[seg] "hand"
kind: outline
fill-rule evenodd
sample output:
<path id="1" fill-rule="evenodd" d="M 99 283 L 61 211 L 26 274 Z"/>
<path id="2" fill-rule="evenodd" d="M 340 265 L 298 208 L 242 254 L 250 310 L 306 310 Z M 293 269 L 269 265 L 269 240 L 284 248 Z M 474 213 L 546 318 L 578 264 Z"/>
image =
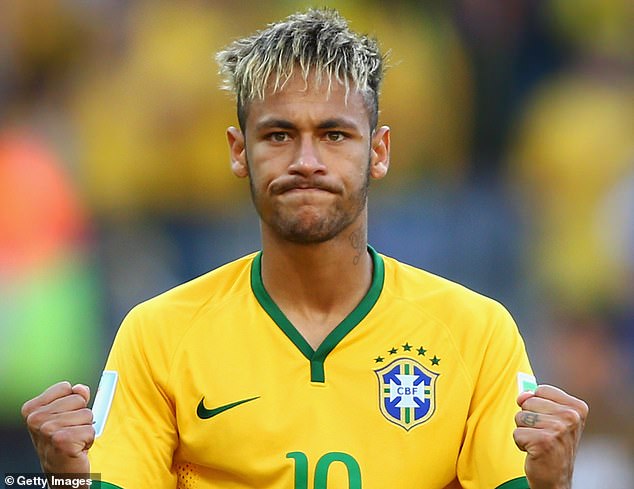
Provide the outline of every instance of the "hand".
<path id="1" fill-rule="evenodd" d="M 519 448 L 527 453 L 525 471 L 531 489 L 570 489 L 575 456 L 588 413 L 588 407 L 586 403 L 553 386 L 541 385 L 536 389 L 535 393 L 525 392 L 519 395 L 517 401 L 522 410 L 515 417 L 516 428 L 513 435 L 515 442 Z"/>
<path id="2" fill-rule="evenodd" d="M 73 473 L 78 474 L 89 474 L 90 468 L 87 453 L 93 442 L 95 434 L 92 411 L 87 407 L 90 397 L 89 387 L 81 384 L 73 386 L 68 382 L 64 381 L 51 386 L 38 396 L 26 402 L 23 406 L 21 411 L 26 423 L 38 456 L 44 472 L 51 474 Z"/>

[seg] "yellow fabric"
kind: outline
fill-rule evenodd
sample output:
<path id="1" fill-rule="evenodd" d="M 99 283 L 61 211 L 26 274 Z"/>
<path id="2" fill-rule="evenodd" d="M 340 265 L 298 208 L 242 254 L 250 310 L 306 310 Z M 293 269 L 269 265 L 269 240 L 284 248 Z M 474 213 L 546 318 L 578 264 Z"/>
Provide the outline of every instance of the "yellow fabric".
<path id="1" fill-rule="evenodd" d="M 523 342 L 511 317 L 501 305 L 455 284 L 387 257 L 375 256 L 385 267 L 384 284 L 376 281 L 378 299 L 369 312 L 332 349 L 323 362 L 324 382 L 311 380 L 310 360 L 263 308 L 251 284 L 251 268 L 256 255 L 249 255 L 135 307 L 122 324 L 106 366 L 120 375 L 105 429 L 90 451 L 91 471 L 101 473 L 104 480 L 124 488 L 249 488 L 328 489 L 440 488 L 491 489 L 523 475 L 524 457 L 512 440 L 518 372 L 531 372 Z M 438 376 L 428 396 L 435 403 L 423 422 L 408 427 L 384 414 L 383 399 L 389 397 L 377 371 L 390 368 L 393 363 L 407 365 L 401 374 L 415 368 Z M 210 410 L 243 401 L 205 420 L 197 415 L 198 406 Z"/>

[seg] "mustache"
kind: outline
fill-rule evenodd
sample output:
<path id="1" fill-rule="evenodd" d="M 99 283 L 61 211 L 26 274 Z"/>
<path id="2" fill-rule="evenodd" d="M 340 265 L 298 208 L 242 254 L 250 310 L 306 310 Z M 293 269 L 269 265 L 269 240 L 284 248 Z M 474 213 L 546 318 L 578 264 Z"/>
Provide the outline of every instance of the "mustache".
<path id="1" fill-rule="evenodd" d="M 341 188 L 325 178 L 318 176 L 307 178 L 299 176 L 287 176 L 279 179 L 271 183 L 270 188 L 271 193 L 278 195 L 294 189 L 317 189 L 327 191 L 333 193 L 339 193 Z"/>

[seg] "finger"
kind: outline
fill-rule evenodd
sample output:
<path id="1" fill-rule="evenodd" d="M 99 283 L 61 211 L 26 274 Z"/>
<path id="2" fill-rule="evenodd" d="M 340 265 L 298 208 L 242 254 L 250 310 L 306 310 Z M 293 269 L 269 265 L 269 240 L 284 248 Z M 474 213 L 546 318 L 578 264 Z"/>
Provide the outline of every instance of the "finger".
<path id="1" fill-rule="evenodd" d="M 549 414 L 553 414 L 558 413 L 564 410 L 571 409 L 568 405 L 560 404 L 554 401 L 536 396 L 532 396 L 522 403 L 521 408 L 525 411 L 531 411 L 537 413 Z"/>
<path id="2" fill-rule="evenodd" d="M 515 423 L 517 427 L 523 427 L 536 429 L 540 429 L 545 428 L 547 420 L 548 415 L 523 410 L 519 412 L 515 415 Z"/>
<path id="3" fill-rule="evenodd" d="M 556 387 L 549 385 L 539 385 L 535 392 L 535 396 L 545 399 L 548 399 L 557 403 L 569 406 L 578 411 L 584 420 L 588 412 L 588 405 L 582 400 L 575 397 Z"/>
<path id="4" fill-rule="evenodd" d="M 38 396 L 26 402 L 22 407 L 21 412 L 24 419 L 25 419 L 34 411 L 39 408 L 48 404 L 57 399 L 68 395 L 72 393 L 71 383 L 67 381 L 62 381 L 51 386 Z"/>
<path id="5" fill-rule="evenodd" d="M 82 409 L 86 407 L 88 403 L 82 395 L 76 394 L 71 394 L 55 400 L 43 407 L 41 409 L 51 414 L 63 413 Z"/>
<path id="6" fill-rule="evenodd" d="M 554 421 L 554 425 L 546 429 L 537 429 L 530 427 L 519 427 L 514 430 L 513 435 L 514 440 L 519 449 L 526 452 L 531 456 L 536 457 L 542 456 L 546 457 L 551 461 L 564 459 L 572 462 L 579 439 L 576 433 L 569 431 L 560 423 Z"/>
<path id="7" fill-rule="evenodd" d="M 528 453 L 531 443 L 534 443 L 535 437 L 534 433 L 534 429 L 530 428 L 520 427 L 514 430 L 513 435 L 515 443 L 519 449 Z"/>
<path id="8" fill-rule="evenodd" d="M 55 432 L 51 438 L 53 448 L 57 454 L 69 457 L 77 456 L 91 447 L 94 441 L 95 431 L 93 426 L 81 425 L 83 426 L 71 426 Z"/>
<path id="9" fill-rule="evenodd" d="M 76 411 L 86 408 L 87 406 L 86 400 L 80 394 L 71 394 L 64 397 L 56 399 L 48 404 L 41 406 L 29 414 L 26 419 L 26 423 L 30 431 L 37 433 L 40 429 L 42 424 L 46 422 L 56 414 L 65 413 Z"/>
<path id="10" fill-rule="evenodd" d="M 559 429 L 562 425 L 564 428 L 569 426 L 572 427 L 579 424 L 579 416 L 577 412 L 570 408 L 564 408 L 563 410 L 553 414 L 549 414 L 522 410 L 515 415 L 516 426 L 521 427 L 541 428 L 554 429 Z"/>
<path id="11" fill-rule="evenodd" d="M 537 429 L 544 429 L 556 432 L 563 431 L 569 426 L 575 426 L 575 419 L 578 420 L 578 416 L 574 410 L 570 410 L 570 417 L 558 413 L 554 415 L 550 414 L 538 413 L 530 411 L 520 411 L 515 416 L 515 423 L 517 427 L 521 427 Z"/>
<path id="12" fill-rule="evenodd" d="M 583 429 L 583 424 L 578 413 L 572 407 L 565 410 L 553 415 L 522 411 L 516 414 L 515 419 L 515 423 L 517 427 L 532 430 L 533 436 L 539 437 L 546 433 L 562 439 L 570 436 L 577 441 Z"/>
<path id="13" fill-rule="evenodd" d="M 534 393 L 531 391 L 525 391 L 521 393 L 520 393 L 517 398 L 517 405 L 521 407 L 524 402 L 528 399 L 534 396 Z"/>
<path id="14" fill-rule="evenodd" d="M 90 390 L 89 386 L 82 384 L 77 384 L 73 386 L 72 387 L 72 391 L 73 393 L 81 395 L 85 400 L 87 405 L 90 399 Z"/>
<path id="15" fill-rule="evenodd" d="M 565 445 L 558 437 L 557 433 L 546 430 L 537 429 L 529 427 L 519 427 L 514 430 L 513 435 L 514 440 L 519 449 L 528 453 L 534 456 L 540 454 L 552 453 Z"/>
<path id="16" fill-rule="evenodd" d="M 39 433 L 45 436 L 51 437 L 56 432 L 70 427 L 79 426 L 93 426 L 93 414 L 91 410 L 86 408 L 80 410 L 53 415 L 43 422 L 39 428 Z"/>

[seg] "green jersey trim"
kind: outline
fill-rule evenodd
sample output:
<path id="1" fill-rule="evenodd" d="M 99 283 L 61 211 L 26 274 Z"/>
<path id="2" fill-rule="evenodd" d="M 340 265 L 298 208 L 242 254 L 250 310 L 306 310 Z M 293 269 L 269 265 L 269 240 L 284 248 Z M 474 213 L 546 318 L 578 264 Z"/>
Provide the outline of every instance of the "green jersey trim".
<path id="1" fill-rule="evenodd" d="M 93 481 L 91 487 L 91 489 L 122 489 L 122 488 L 116 485 L 109 483 L 105 481 Z"/>
<path id="2" fill-rule="evenodd" d="M 528 482 L 526 477 L 522 476 L 508 481 L 500 485 L 495 489 L 530 489 Z"/>
<path id="3" fill-rule="evenodd" d="M 383 289 L 385 274 L 383 258 L 369 245 L 368 250 L 371 256 L 373 264 L 373 276 L 369 290 L 352 312 L 338 325 L 331 331 L 318 348 L 314 350 L 280 309 L 265 289 L 262 279 L 261 270 L 261 250 L 254 258 L 251 269 L 251 287 L 256 298 L 265 311 L 284 333 L 310 362 L 310 374 L 311 382 L 324 383 L 325 379 L 324 363 L 327 356 L 342 340 L 347 334 L 367 316 L 378 300 Z"/>

